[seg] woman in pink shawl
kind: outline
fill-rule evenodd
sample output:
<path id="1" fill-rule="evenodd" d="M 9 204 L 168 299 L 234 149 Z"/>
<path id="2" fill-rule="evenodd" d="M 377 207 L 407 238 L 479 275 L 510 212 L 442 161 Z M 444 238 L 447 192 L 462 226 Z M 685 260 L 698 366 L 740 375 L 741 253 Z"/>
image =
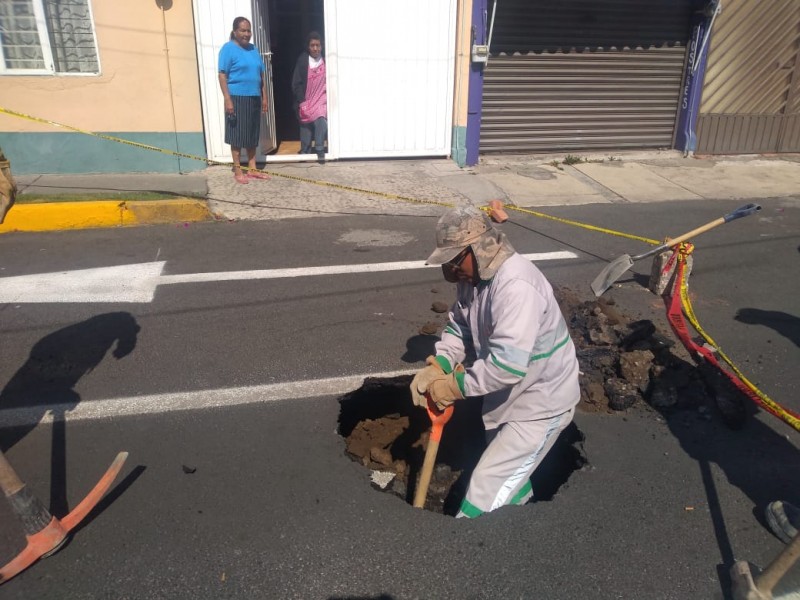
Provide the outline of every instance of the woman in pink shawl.
<path id="1" fill-rule="evenodd" d="M 320 163 L 324 162 L 325 148 L 325 140 L 327 133 L 327 106 L 325 62 L 322 56 L 322 43 L 320 34 L 313 30 L 308 36 L 308 51 L 303 53 L 299 56 L 293 73 L 292 88 L 295 100 L 296 113 L 300 124 L 300 137 L 301 145 L 300 154 L 312 154 L 312 142 Z"/>

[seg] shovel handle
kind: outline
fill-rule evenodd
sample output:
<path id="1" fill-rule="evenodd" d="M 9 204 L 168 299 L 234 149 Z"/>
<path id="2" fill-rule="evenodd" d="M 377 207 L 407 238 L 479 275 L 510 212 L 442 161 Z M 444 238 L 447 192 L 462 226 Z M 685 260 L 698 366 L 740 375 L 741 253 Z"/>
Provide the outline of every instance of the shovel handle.
<path id="1" fill-rule="evenodd" d="M 24 484 L 14 470 L 4 455 L 0 450 L 0 489 L 6 497 L 12 496 L 24 487 Z"/>
<path id="2" fill-rule="evenodd" d="M 755 212 L 760 211 L 762 207 L 757 204 L 751 203 L 742 206 L 728 214 L 723 217 L 725 224 L 736 219 L 754 214 Z"/>
<path id="3" fill-rule="evenodd" d="M 450 405 L 444 411 L 440 411 L 435 408 L 432 401 L 428 398 L 426 407 L 432 423 L 431 431 L 420 476 L 419 482 L 416 489 L 413 504 L 413 508 L 423 508 L 435 464 L 439 446 L 445 424 L 449 421 L 453 414 L 454 406 Z"/>
<path id="4" fill-rule="evenodd" d="M 759 592 L 763 593 L 770 594 L 775 586 L 800 557 L 800 534 L 796 534 L 792 541 L 782 551 L 756 580 L 756 586 Z"/>
<path id="5" fill-rule="evenodd" d="M 634 261 L 656 254 L 705 232 L 718 226 L 749 215 L 761 210 L 761 205 L 751 203 L 742 206 L 731 212 L 708 223 L 675 238 L 671 238 L 663 244 L 645 253 L 632 257 L 633 262 Z"/>
<path id="6" fill-rule="evenodd" d="M 420 476 L 420 480 L 416 489 L 413 504 L 413 508 L 423 508 L 426 499 L 429 486 L 438 451 L 439 441 L 431 435 L 427 447 L 423 465 Z"/>

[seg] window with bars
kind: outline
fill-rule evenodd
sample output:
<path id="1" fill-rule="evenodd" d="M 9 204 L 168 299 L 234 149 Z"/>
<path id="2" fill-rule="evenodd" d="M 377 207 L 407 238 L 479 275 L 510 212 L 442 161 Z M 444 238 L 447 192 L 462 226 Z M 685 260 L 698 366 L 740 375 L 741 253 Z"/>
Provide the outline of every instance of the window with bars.
<path id="1" fill-rule="evenodd" d="M 99 63 L 93 22 L 89 0 L 0 0 L 0 75 L 57 74 L 99 74 Z"/>

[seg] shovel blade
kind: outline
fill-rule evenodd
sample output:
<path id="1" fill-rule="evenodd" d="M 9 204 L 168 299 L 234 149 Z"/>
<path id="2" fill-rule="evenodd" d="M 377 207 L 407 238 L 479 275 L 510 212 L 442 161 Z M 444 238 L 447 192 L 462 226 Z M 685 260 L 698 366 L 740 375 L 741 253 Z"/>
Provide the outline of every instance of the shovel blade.
<path id="1" fill-rule="evenodd" d="M 629 269 L 633 266 L 633 261 L 629 255 L 625 254 L 610 262 L 598 275 L 591 284 L 591 288 L 597 297 L 601 296 L 615 282 Z"/>

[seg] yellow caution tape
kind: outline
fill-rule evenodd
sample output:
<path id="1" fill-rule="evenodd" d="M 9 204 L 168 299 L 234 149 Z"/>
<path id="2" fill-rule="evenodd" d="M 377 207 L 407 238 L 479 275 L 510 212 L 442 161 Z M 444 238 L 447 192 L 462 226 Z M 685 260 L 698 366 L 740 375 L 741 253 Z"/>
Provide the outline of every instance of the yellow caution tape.
<path id="1" fill-rule="evenodd" d="M 78 133 L 139 148 L 177 157 L 191 159 L 215 166 L 233 166 L 233 162 L 220 161 L 185 153 L 170 150 L 117 137 L 84 130 L 71 126 L 0 107 L 0 113 L 36 122 L 66 129 Z M 349 191 L 378 196 L 391 199 L 420 204 L 437 205 L 450 208 L 453 204 L 427 200 L 421 200 L 395 194 L 370 190 L 319 180 L 315 180 L 287 174 L 269 171 L 262 169 L 253 169 L 243 166 L 241 170 L 258 172 L 286 179 Z"/>
<path id="2" fill-rule="evenodd" d="M 644 242 L 656 246 L 663 242 L 644 237 L 625 233 L 588 224 L 564 218 L 557 217 L 528 209 L 523 208 L 513 205 L 504 205 L 504 208 L 514 210 L 523 213 L 538 217 L 552 220 L 566 224 L 583 228 L 594 231 L 616 236 Z"/>
<path id="3" fill-rule="evenodd" d="M 233 162 L 218 161 L 198 156 L 165 149 L 150 145 L 85 130 L 46 119 L 41 118 L 0 107 L 0 113 L 39 123 L 45 124 L 102 139 L 153 151 L 172 156 L 200 161 L 209 165 L 233 167 Z M 262 169 L 251 169 L 247 167 L 241 167 L 246 171 L 254 171 L 290 180 L 322 186 L 340 190 L 360 193 L 409 203 L 440 206 L 445 207 L 453 207 L 452 203 L 429 200 L 422 200 L 401 195 L 364 189 L 320 180 L 316 180 Z M 505 207 L 519 212 L 542 218 L 553 220 L 561 223 L 607 234 L 644 242 L 653 245 L 659 245 L 661 242 L 647 238 L 596 226 L 564 218 L 556 217 L 535 211 L 518 207 L 514 205 L 505 205 Z M 486 206 L 482 210 L 489 210 Z"/>
<path id="4" fill-rule="evenodd" d="M 732 370 L 743 384 L 749 389 L 778 417 L 800 432 L 800 419 L 789 412 L 781 405 L 770 398 L 749 380 L 724 352 L 714 340 L 703 330 L 694 313 L 688 291 L 688 285 L 684 274 L 680 282 L 680 296 L 684 314 L 697 332 L 716 352 Z"/>
<path id="5" fill-rule="evenodd" d="M 762 401 L 776 412 L 787 423 L 800 430 L 800 421 L 771 399 L 748 380 L 736 366 L 701 327 L 696 319 L 689 298 L 685 278 L 681 283 L 680 294 L 685 313 L 692 325 L 708 344 L 712 346 L 746 386 L 754 392 Z M 221 166 L 233 166 L 232 162 L 218 161 L 198 156 L 165 149 L 150 145 L 112 136 L 97 133 L 0 107 L 0 113 L 69 130 L 75 132 L 172 156 L 200 161 L 208 165 Z M 430 200 L 422 200 L 396 194 L 365 189 L 292 175 L 247 167 L 242 167 L 246 172 L 251 170 L 291 180 L 395 200 L 418 204 L 436 205 L 444 207 L 453 207 L 452 203 L 441 202 Z M 660 241 L 551 215 L 509 204 L 503 208 L 593 231 L 643 242 L 652 245 L 660 245 Z M 488 206 L 481 209 L 489 211 Z"/>

